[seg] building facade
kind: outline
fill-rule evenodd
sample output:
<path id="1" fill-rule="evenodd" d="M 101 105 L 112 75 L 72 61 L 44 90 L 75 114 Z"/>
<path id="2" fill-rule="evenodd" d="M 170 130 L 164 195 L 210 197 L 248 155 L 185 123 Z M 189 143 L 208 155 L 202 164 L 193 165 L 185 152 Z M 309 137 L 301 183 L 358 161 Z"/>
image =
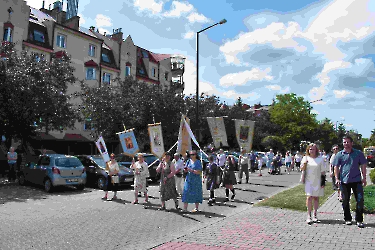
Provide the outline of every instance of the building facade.
<path id="1" fill-rule="evenodd" d="M 79 26 L 79 16 L 72 16 L 64 11 L 62 2 L 57 1 L 46 10 L 44 2 L 40 10 L 28 6 L 24 0 L 2 0 L 0 4 L 0 33 L 3 42 L 15 42 L 17 51 L 26 50 L 41 59 L 49 60 L 53 57 L 57 58 L 67 56 L 71 58 L 72 65 L 75 69 L 75 75 L 78 80 L 84 80 L 90 87 L 99 87 L 105 84 L 116 84 L 112 79 L 119 78 L 123 81 L 127 76 L 149 84 L 156 84 L 163 88 L 168 88 L 172 81 L 180 84 L 181 94 L 184 89 L 183 75 L 184 71 L 184 57 L 167 54 L 157 54 L 135 45 L 131 36 L 123 39 L 122 28 L 114 29 L 112 34 L 101 34 L 93 27 L 87 28 Z M 52 142 L 56 140 L 68 143 L 68 148 L 65 153 L 77 153 L 84 143 L 90 143 L 90 149 L 79 153 L 88 153 L 93 154 L 96 150 L 92 142 L 96 139 L 91 136 L 92 132 L 95 128 L 89 119 L 82 123 L 76 122 L 74 129 L 66 129 L 62 132 L 58 131 L 52 131 L 47 135 L 40 131 L 39 140 Z M 80 91 L 80 82 L 78 81 L 68 88 L 68 95 Z M 71 101 L 76 104 L 80 102 L 79 98 L 75 98 Z M 42 142 L 44 146 L 48 142 Z M 110 148 L 113 152 L 116 149 Z"/>

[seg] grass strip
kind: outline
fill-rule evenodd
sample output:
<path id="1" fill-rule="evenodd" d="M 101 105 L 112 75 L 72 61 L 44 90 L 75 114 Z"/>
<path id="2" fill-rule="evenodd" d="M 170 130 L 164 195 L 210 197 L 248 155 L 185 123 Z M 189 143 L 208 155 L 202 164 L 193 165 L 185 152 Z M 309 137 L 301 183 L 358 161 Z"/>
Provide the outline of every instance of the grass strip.
<path id="1" fill-rule="evenodd" d="M 305 186 L 302 184 L 295 187 L 281 192 L 254 205 L 255 206 L 265 206 L 277 208 L 287 209 L 299 211 L 307 211 L 306 204 Z M 331 185 L 326 185 L 325 187 L 324 196 L 319 198 L 319 206 L 321 206 L 334 192 Z"/>
<path id="2" fill-rule="evenodd" d="M 375 212 L 375 185 L 369 185 L 365 187 L 364 188 L 364 213 L 367 214 L 374 214 Z M 356 209 L 356 201 L 354 195 L 351 196 L 350 206 L 352 211 L 355 211 Z"/>

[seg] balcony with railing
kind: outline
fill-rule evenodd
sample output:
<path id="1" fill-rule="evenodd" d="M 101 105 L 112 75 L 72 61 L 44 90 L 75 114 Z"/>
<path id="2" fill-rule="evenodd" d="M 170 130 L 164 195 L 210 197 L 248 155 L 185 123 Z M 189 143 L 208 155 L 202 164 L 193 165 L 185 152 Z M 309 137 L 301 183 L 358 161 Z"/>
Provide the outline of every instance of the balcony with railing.
<path id="1" fill-rule="evenodd" d="M 180 76 L 184 74 L 185 58 L 184 58 L 180 56 L 173 56 L 175 57 L 171 57 L 171 71 L 173 76 Z"/>

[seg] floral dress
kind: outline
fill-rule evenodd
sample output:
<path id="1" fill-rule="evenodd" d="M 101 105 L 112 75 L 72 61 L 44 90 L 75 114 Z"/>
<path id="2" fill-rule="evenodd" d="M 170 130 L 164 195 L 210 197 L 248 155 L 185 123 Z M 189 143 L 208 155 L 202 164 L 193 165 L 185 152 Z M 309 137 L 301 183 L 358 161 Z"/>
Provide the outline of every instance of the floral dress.
<path id="1" fill-rule="evenodd" d="M 195 174 L 191 172 L 188 172 L 186 177 L 182 198 L 182 202 L 187 203 L 202 203 L 203 199 L 203 195 L 202 182 L 201 174 Z M 192 169 L 195 170 L 202 171 L 202 167 L 201 163 L 198 159 L 194 162 L 190 159 L 187 163 L 187 167 Z"/>
<path id="2" fill-rule="evenodd" d="M 138 160 L 134 165 L 134 172 L 135 176 L 134 181 L 134 186 L 138 191 L 139 192 L 147 192 L 147 177 L 149 177 L 149 175 L 148 164 L 145 162 L 140 163 Z M 136 174 L 136 172 L 139 172 L 139 174 Z"/>
<path id="3" fill-rule="evenodd" d="M 166 182 L 164 184 L 164 177 L 167 177 L 171 172 L 171 165 L 174 163 L 168 162 L 163 162 L 159 164 L 164 164 L 160 167 L 162 167 L 161 172 L 160 193 L 160 197 L 163 202 L 167 201 L 170 199 L 177 199 L 178 195 L 176 188 L 175 178 L 174 177 L 170 178 L 167 178 Z"/>

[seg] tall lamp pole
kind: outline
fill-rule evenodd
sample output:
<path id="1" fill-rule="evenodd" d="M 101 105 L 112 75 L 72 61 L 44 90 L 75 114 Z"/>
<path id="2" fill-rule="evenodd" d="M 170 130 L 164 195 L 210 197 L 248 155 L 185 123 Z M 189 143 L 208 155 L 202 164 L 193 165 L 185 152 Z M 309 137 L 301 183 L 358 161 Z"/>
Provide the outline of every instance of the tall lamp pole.
<path id="1" fill-rule="evenodd" d="M 214 24 L 201 30 L 196 33 L 196 136 L 198 136 L 199 127 L 199 84 L 199 35 L 200 33 L 213 27 L 220 24 L 220 25 L 226 23 L 227 21 L 226 19 L 222 19 L 221 21 Z M 198 137 L 198 141 L 199 141 L 199 137 Z"/>

